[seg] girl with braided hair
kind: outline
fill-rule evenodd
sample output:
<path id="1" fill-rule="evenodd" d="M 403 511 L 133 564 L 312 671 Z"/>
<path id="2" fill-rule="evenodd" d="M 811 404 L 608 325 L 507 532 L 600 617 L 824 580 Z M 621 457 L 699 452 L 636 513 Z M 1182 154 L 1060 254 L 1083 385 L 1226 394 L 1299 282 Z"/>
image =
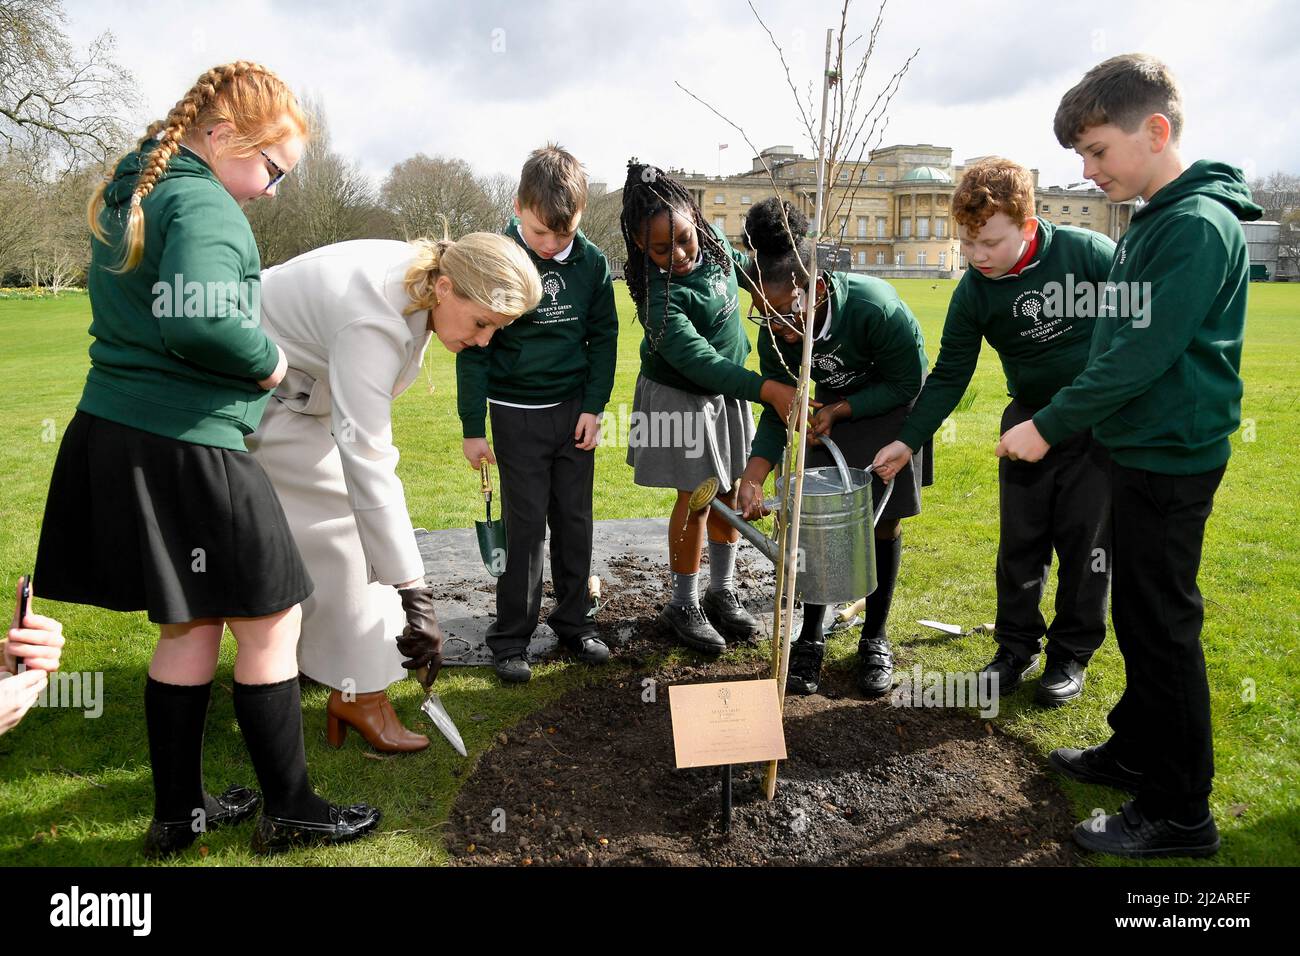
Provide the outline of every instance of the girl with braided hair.
<path id="1" fill-rule="evenodd" d="M 745 238 L 753 253 L 748 274 L 755 288 L 753 317 L 761 326 L 758 346 L 761 372 L 793 381 L 802 356 L 804 334 L 813 335 L 811 374 L 820 408 L 809 420 L 809 434 L 814 443 L 806 457 L 806 468 L 835 464 L 825 448 L 816 444 L 816 437 L 831 434 L 850 467 L 868 469 L 883 436 L 894 435 L 921 391 L 927 366 L 922 333 L 916 319 L 891 285 L 879 278 L 853 273 L 821 272 L 816 279 L 816 305 L 809 311 L 804 300 L 813 255 L 807 216 L 774 197 L 755 204 L 746 214 Z M 886 624 L 899 568 L 902 519 L 919 513 L 923 463 L 929 458 L 922 450 L 896 477 L 894 489 L 875 528 L 878 587 L 867 598 L 858 652 L 858 687 L 867 696 L 880 696 L 892 688 L 892 652 L 886 637 Z M 762 485 L 785 449 L 786 428 L 778 410 L 764 409 L 741 482 L 737 505 L 747 519 L 762 515 Z M 804 695 L 817 692 L 824 647 L 823 628 L 825 606 L 804 605 L 800 636 L 792 646 L 786 692 Z M 880 502 L 885 483 L 875 476 L 872 499 Z"/>
<path id="2" fill-rule="evenodd" d="M 143 847 L 149 857 L 170 855 L 192 844 L 200 832 L 245 820 L 263 804 L 252 847 L 263 854 L 301 843 L 335 843 L 357 838 L 377 826 L 380 811 L 365 805 L 335 806 L 314 793 L 307 779 L 296 654 L 301 605 L 313 589 L 270 481 L 244 445 L 287 368 L 285 353 L 259 328 L 259 254 L 241 205 L 268 195 L 299 160 L 309 130 L 303 111 L 284 82 L 261 65 L 242 61 L 207 70 L 161 122 L 155 122 L 92 198 L 88 213 L 94 239 L 88 281 L 92 315 L 91 366 L 78 408 L 62 439 L 50 484 L 34 577 L 46 598 L 125 611 L 145 610 L 161 631 L 146 683 L 144 708 L 155 794 L 154 816 Z M 234 786 L 215 798 L 205 791 L 201 769 L 204 726 L 223 628 L 229 625 L 237 644 L 232 703 L 263 792 Z"/>
<path id="3" fill-rule="evenodd" d="M 793 386 L 744 367 L 750 348 L 740 317 L 736 269 L 748 266 L 748 257 L 732 248 L 722 234 L 706 223 L 696 202 L 682 184 L 658 168 L 631 160 L 623 193 L 621 225 L 627 253 L 625 275 L 644 334 L 626 457 L 638 485 L 674 489 L 679 493 L 669 523 L 669 547 L 674 593 L 659 618 L 684 644 L 715 655 L 726 648 L 724 635 L 742 640 L 758 634 L 758 621 L 743 608 L 732 582 L 738 533 L 708 510 L 692 515 L 688 503 L 692 490 L 712 476 L 728 491 L 719 498 L 734 505 L 733 485 L 745 466 L 754 429 L 749 402 L 766 401 L 786 416 L 797 392 Z M 711 582 L 702 600 L 698 596 L 697 579 L 707 530 Z"/>

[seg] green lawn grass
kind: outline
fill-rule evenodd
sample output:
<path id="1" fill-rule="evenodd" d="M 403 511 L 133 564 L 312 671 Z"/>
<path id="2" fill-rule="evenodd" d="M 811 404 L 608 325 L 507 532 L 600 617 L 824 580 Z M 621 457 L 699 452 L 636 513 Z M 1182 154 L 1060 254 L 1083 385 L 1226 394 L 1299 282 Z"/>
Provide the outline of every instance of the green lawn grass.
<path id="1" fill-rule="evenodd" d="M 1204 639 L 1213 699 L 1217 773 L 1212 801 L 1225 841 L 1215 864 L 1295 865 L 1300 863 L 1300 653 L 1300 565 L 1296 545 L 1300 481 L 1293 466 L 1300 433 L 1300 402 L 1293 387 L 1300 358 L 1300 285 L 1252 285 L 1245 363 L 1245 419 L 1207 534 L 1201 582 L 1207 605 Z M 144 617 L 40 601 L 38 609 L 63 619 L 68 637 L 64 671 L 104 673 L 104 710 L 97 720 L 68 709 L 34 709 L 21 726 L 0 739 L 0 863 L 11 865 L 123 865 L 139 863 L 138 843 L 151 815 L 152 792 L 141 706 L 146 668 L 157 634 Z M 971 625 L 993 620 L 997 513 L 994 447 L 1005 388 L 996 359 L 986 348 L 973 384 L 970 407 L 955 414 L 952 435 L 937 444 L 936 485 L 926 492 L 924 513 L 906 523 L 903 569 L 890 625 L 901 669 L 972 670 L 985 664 L 993 647 L 987 637 L 950 638 L 914 625 L 919 617 Z M 87 365 L 88 300 L 73 294 L 49 301 L 0 300 L 0 429 L 0 473 L 4 478 L 4 520 L 0 530 L 0 580 L 10 582 L 32 567 L 48 479 L 62 432 L 74 409 Z M 325 691 L 316 688 L 303 694 L 312 781 L 329 798 L 372 801 L 385 811 L 384 830 L 373 839 L 330 850 L 301 851 L 266 862 L 249 854 L 247 826 L 212 834 L 176 865 L 440 864 L 448 860 L 439 835 L 455 792 L 471 768 L 439 741 L 419 755 L 381 760 L 354 741 L 336 752 L 324 742 Z M 396 403 L 395 430 L 413 523 L 430 529 L 466 527 L 482 512 L 475 475 L 461 458 L 452 357 L 434 347 L 422 380 Z M 501 687 L 489 670 L 448 669 L 440 680 L 441 693 L 475 758 L 515 724 L 530 728 L 530 712 L 586 681 L 614 676 L 563 663 L 543 666 L 525 687 Z M 1028 687 L 1003 705 L 998 724 L 1044 755 L 1053 747 L 1105 739 L 1105 714 L 1123 688 L 1123 668 L 1112 635 L 1090 667 L 1087 695 L 1077 704 L 1051 713 L 1032 707 Z M 230 704 L 234 643 L 226 639 L 207 730 L 206 765 L 209 790 L 254 780 Z M 633 486 L 622 448 L 597 450 L 596 519 L 666 516 L 673 495 Z M 953 283 L 906 279 L 896 284 L 924 327 L 932 361 Z M 631 403 L 640 337 L 623 285 L 619 284 L 620 363 L 610 411 Z M 1114 791 L 1062 782 L 1082 818 L 1098 807 L 1114 811 L 1122 797 Z M 393 690 L 407 722 L 419 727 L 417 687 L 407 681 Z M 849 666 L 857 636 L 853 631 L 832 641 L 831 666 Z"/>

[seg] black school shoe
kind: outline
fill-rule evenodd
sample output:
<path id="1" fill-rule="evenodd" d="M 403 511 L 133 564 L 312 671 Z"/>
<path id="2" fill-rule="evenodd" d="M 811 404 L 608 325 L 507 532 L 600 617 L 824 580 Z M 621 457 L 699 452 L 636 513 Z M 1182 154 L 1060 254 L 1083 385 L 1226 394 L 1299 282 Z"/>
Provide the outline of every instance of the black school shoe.
<path id="1" fill-rule="evenodd" d="M 1010 693 L 1017 689 L 1024 678 L 1033 672 L 1039 662 L 1039 655 L 1035 654 L 1027 659 L 1021 658 L 1005 648 L 1000 647 L 991 662 L 982 669 L 981 674 L 996 674 L 998 678 L 998 696 Z"/>
<path id="2" fill-rule="evenodd" d="M 1080 782 L 1103 785 L 1136 793 L 1143 779 L 1142 773 L 1128 768 L 1119 763 L 1104 743 L 1087 749 L 1059 748 L 1051 752 L 1048 759 L 1051 766 L 1062 774 Z"/>
<path id="3" fill-rule="evenodd" d="M 252 850 L 259 855 L 267 855 L 300 847 L 339 844 L 355 840 L 375 829 L 381 818 L 381 810 L 362 804 L 345 807 L 331 804 L 329 810 L 330 820 L 326 822 L 299 821 L 263 815 L 259 821 L 252 840 Z"/>
<path id="4" fill-rule="evenodd" d="M 609 659 L 610 653 L 608 646 L 599 638 L 595 632 L 589 632 L 573 637 L 559 637 L 560 644 L 570 650 L 579 661 L 593 665 L 605 664 Z"/>
<path id="5" fill-rule="evenodd" d="M 699 605 L 680 606 L 670 603 L 661 612 L 658 618 L 659 622 L 669 628 L 677 639 L 691 648 L 715 655 L 719 654 L 725 650 L 726 642 L 708 621 Z"/>
<path id="6" fill-rule="evenodd" d="M 1047 707 L 1059 707 L 1082 696 L 1086 677 L 1086 667 L 1076 661 L 1070 659 L 1055 661 L 1049 659 L 1035 693 L 1035 702 Z"/>
<path id="7" fill-rule="evenodd" d="M 857 659 L 858 666 L 857 685 L 860 691 L 867 697 L 881 697 L 893 688 L 893 659 L 892 650 L 887 640 L 878 638 L 871 638 L 864 640 L 860 640 Z"/>
<path id="8" fill-rule="evenodd" d="M 739 641 L 744 641 L 757 637 L 761 630 L 759 622 L 743 606 L 736 591 L 732 590 L 720 591 L 706 590 L 700 602 L 701 609 L 714 628 L 726 638 Z"/>
<path id="9" fill-rule="evenodd" d="M 220 809 L 215 812 L 209 812 L 200 831 L 193 830 L 193 819 L 173 822 L 152 821 L 144 840 L 143 855 L 149 859 L 161 859 L 186 849 L 198 839 L 200 833 L 239 823 L 251 817 L 261 802 L 260 792 L 241 786 L 232 786 L 218 796 L 212 798 Z"/>
<path id="10" fill-rule="evenodd" d="M 531 668 L 523 651 L 507 655 L 494 656 L 493 665 L 494 671 L 503 682 L 510 683 L 525 683 L 529 681 L 532 675 Z"/>
<path id="11" fill-rule="evenodd" d="M 1121 804 L 1120 813 L 1094 817 L 1080 822 L 1074 829 L 1073 838 L 1078 845 L 1088 851 L 1132 858 L 1181 857 L 1212 857 L 1220 848 L 1220 837 L 1212 815 L 1208 815 L 1201 823 L 1193 826 L 1181 826 L 1168 819 L 1153 820 L 1144 815 L 1133 800 Z"/>
<path id="12" fill-rule="evenodd" d="M 799 640 L 792 644 L 785 693 L 801 696 L 816 694 L 819 689 L 819 676 L 823 661 L 825 643 Z"/>

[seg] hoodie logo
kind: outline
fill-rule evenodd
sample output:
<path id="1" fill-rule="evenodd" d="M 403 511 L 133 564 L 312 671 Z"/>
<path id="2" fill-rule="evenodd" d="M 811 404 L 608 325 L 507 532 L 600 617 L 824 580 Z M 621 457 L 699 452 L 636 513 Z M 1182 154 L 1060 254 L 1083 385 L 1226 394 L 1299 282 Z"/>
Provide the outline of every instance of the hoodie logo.
<path id="1" fill-rule="evenodd" d="M 1125 264 L 1126 256 L 1126 238 L 1121 243 L 1119 249 L 1117 262 L 1121 265 Z"/>
<path id="2" fill-rule="evenodd" d="M 1037 325 L 1043 312 L 1045 301 L 1041 293 L 1036 290 L 1026 290 L 1017 297 L 1013 306 L 1013 314 L 1030 319 Z"/>
<path id="3" fill-rule="evenodd" d="M 708 281 L 709 287 L 713 295 L 721 297 L 726 296 L 728 289 L 728 284 L 725 277 L 719 272 L 711 276 Z"/>
<path id="4" fill-rule="evenodd" d="M 542 290 L 544 295 L 550 296 L 552 307 L 557 304 L 558 295 L 566 288 L 566 284 L 558 272 L 550 271 L 542 275 Z"/>

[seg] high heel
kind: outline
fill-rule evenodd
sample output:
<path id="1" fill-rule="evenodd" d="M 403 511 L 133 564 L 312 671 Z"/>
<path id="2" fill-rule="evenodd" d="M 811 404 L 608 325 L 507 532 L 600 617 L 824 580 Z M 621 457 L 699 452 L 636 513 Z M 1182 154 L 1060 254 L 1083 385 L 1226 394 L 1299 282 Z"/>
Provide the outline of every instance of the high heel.
<path id="1" fill-rule="evenodd" d="M 332 713 L 327 714 L 327 739 L 330 746 L 337 749 L 342 747 L 346 737 L 346 733 L 348 725 Z"/>
<path id="2" fill-rule="evenodd" d="M 353 700 L 345 701 L 340 690 L 332 690 L 327 707 L 327 733 L 332 746 L 341 747 L 348 725 L 356 730 L 375 751 L 390 753 L 413 752 L 429 747 L 429 737 L 407 730 L 399 720 L 385 691 L 357 694 Z"/>

